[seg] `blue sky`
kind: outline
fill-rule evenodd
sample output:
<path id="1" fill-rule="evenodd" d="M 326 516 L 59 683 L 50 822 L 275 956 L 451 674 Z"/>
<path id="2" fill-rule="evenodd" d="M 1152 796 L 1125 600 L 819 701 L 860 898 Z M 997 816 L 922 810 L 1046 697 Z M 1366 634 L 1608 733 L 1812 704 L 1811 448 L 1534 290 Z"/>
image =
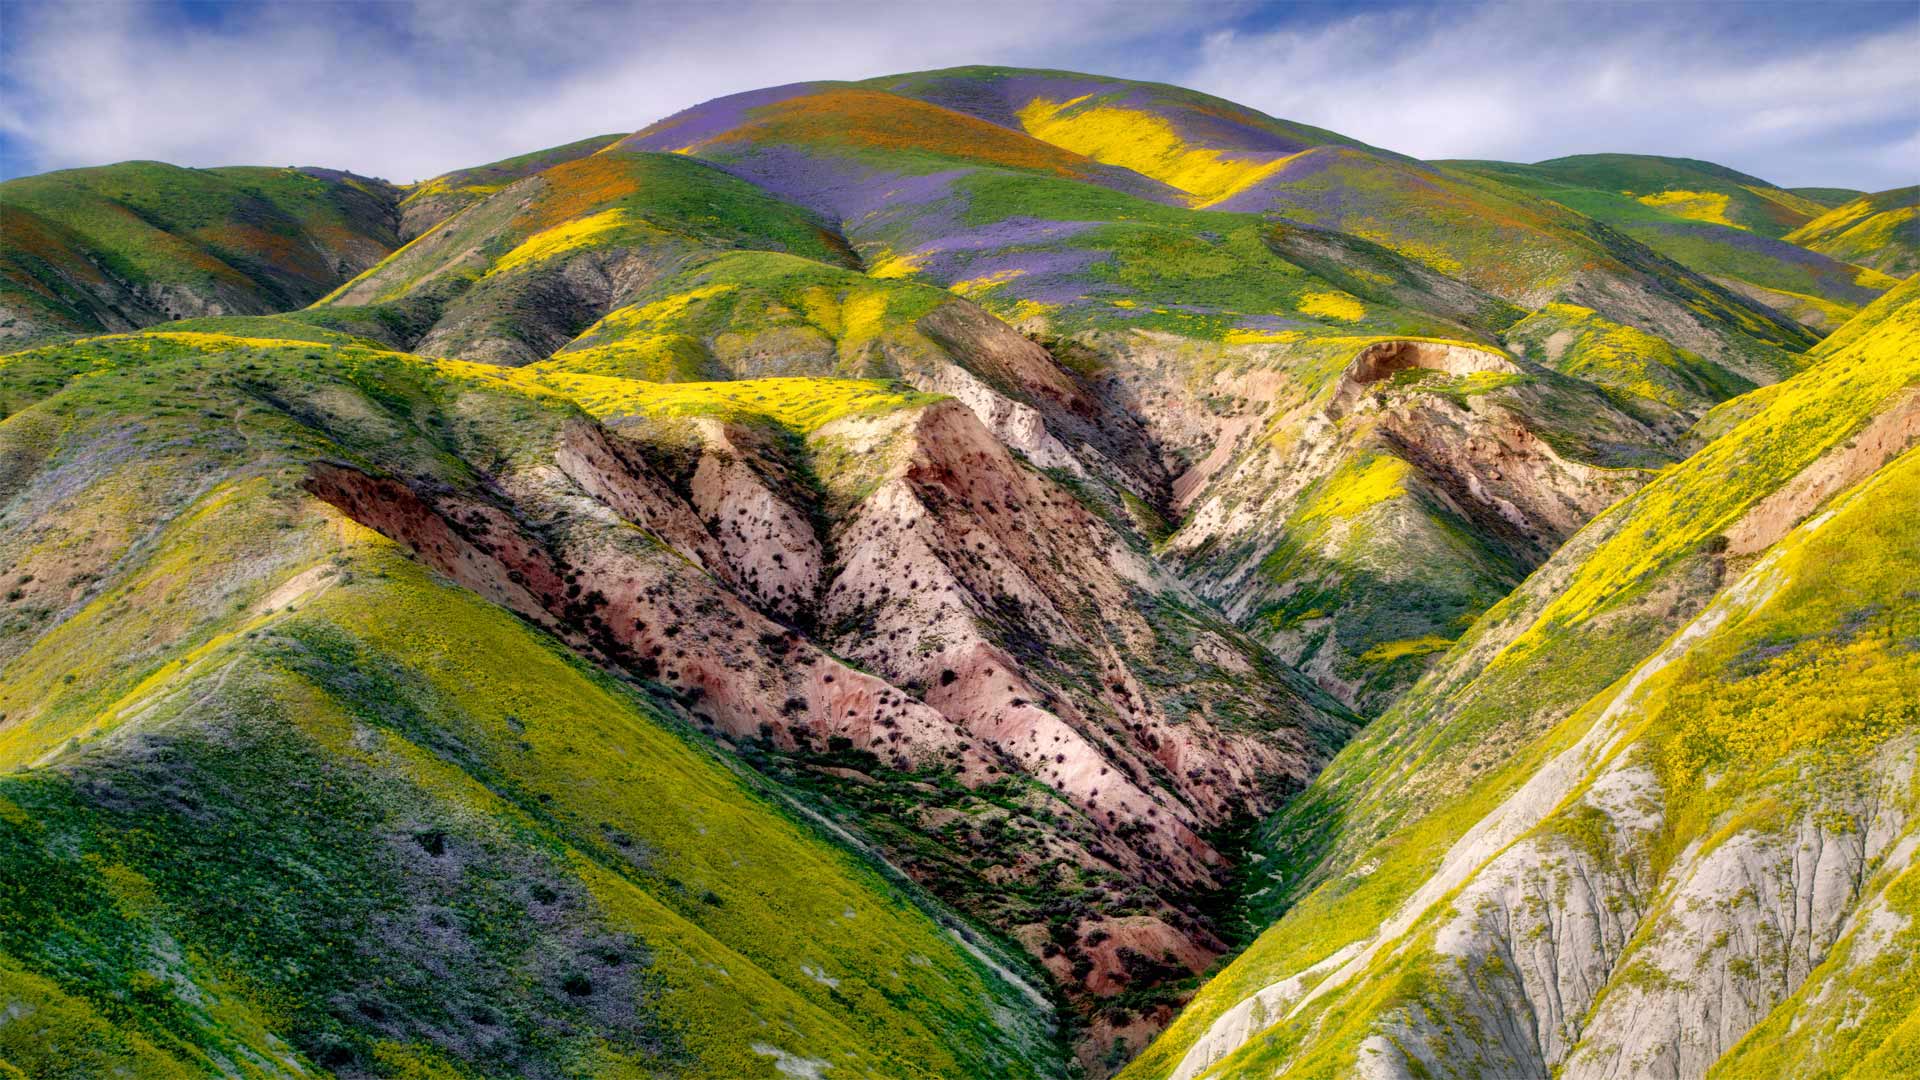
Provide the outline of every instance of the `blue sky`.
<path id="1" fill-rule="evenodd" d="M 1908 0 L 1860 3 L 1174 3 L 1115 0 L 954 3 L 600 3 L 446 0 L 314 3 L 0 3 L 0 176 L 145 157 L 185 164 L 317 164 L 408 181 L 597 133 L 630 130 L 721 93 L 809 78 L 852 78 L 967 63 L 1030 64 L 1177 82 L 1419 157 L 1488 157 L 1530 161 L 1569 153 L 1616 151 L 1704 157 L 1783 184 L 1886 188 L 1920 181 L 1920 5 Z"/>

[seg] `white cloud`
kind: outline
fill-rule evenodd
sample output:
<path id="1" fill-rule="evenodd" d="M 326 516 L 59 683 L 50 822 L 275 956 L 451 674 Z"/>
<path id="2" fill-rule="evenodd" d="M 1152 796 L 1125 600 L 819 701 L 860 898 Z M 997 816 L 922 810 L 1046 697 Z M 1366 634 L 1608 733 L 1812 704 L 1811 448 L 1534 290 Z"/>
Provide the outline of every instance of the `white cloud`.
<path id="1" fill-rule="evenodd" d="M 13 85 L 0 127 L 20 160 L 7 163 L 13 173 L 146 157 L 199 166 L 236 163 L 323 164 L 406 181 L 602 132 L 630 131 L 710 97 L 784 82 L 866 76 L 975 62 L 1086 63 L 1124 37 L 1151 34 L 1185 17 L 1171 8 L 1152 11 L 1109 0 L 1054 4 L 917 5 L 896 3 L 567 5 L 526 0 L 483 4 L 423 0 L 410 4 L 277 4 L 228 8 L 212 23 L 186 24 L 171 6 L 98 4 L 46 7 L 8 4 L 5 76 Z"/>
<path id="2" fill-rule="evenodd" d="M 1843 32 L 1773 20 L 1785 9 L 1755 5 L 1493 4 L 1371 12 L 1304 28 L 1211 36 L 1189 76 L 1191 86 L 1421 158 L 1482 157 L 1530 161 L 1579 152 L 1641 152 L 1710 159 L 1783 183 L 1888 187 L 1920 180 L 1910 137 L 1920 123 L 1920 22 L 1911 8 L 1880 4 L 1882 28 Z M 1811 4 L 1797 13 L 1802 24 L 1819 13 Z"/>

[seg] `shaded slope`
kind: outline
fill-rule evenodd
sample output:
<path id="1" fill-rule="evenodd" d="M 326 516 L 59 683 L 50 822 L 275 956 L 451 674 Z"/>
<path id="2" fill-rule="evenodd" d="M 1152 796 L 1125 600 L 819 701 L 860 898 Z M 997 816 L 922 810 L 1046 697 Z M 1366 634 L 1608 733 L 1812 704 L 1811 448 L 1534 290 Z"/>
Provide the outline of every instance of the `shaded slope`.
<path id="1" fill-rule="evenodd" d="M 1795 230 L 1786 239 L 1812 249 L 1901 277 L 1907 277 L 1920 270 L 1920 187 L 1908 187 L 1865 195 L 1837 207 Z"/>
<path id="2" fill-rule="evenodd" d="M 1853 1047 L 1836 1061 L 1897 1049 L 1905 1001 L 1791 997 L 1813 970 L 1835 991 L 1901 968 L 1911 946 L 1879 929 L 1910 855 L 1912 750 L 1920 687 L 1910 635 L 1912 566 L 1920 555 L 1907 510 L 1915 497 L 1920 291 L 1907 284 L 1862 312 L 1860 332 L 1836 334 L 1805 373 L 1757 392 L 1728 432 L 1598 519 L 1493 611 L 1268 828 L 1271 874 L 1252 907 L 1280 918 L 1132 1068 L 1132 1075 L 1457 1075 L 1467 1068 L 1586 1076 L 1640 1070 L 1697 1075 L 1784 1001 L 1815 1024 L 1796 1033 L 1796 1046 Z M 1795 1066 L 1760 1054 L 1740 1057 L 1743 1069 L 1771 1076 Z M 1850 1000 L 1863 1025 L 1833 1020 Z"/>
<path id="3" fill-rule="evenodd" d="M 150 334 L 17 355 L 0 362 L 7 505 L 1 537 L 9 587 L 0 752 L 13 772 L 0 785 L 8 902 L 0 919 L 1 977 L 17 1002 L 0 1031 L 13 1061 L 77 1060 L 200 1076 L 245 1064 L 266 1074 L 440 1074 L 781 1076 L 800 1066 L 877 1076 L 1052 1073 L 1044 1008 L 894 884 L 821 838 L 777 793 L 730 768 L 670 713 L 685 714 L 661 686 L 607 677 L 557 644 L 599 657 L 621 645 L 591 613 L 608 601 L 565 586 L 599 564 L 679 581 L 672 598 L 729 600 L 657 536 L 677 534 L 670 496 L 646 503 L 646 471 L 597 474 L 567 451 L 593 430 L 565 401 L 335 339 L 324 346 L 206 334 Z M 301 491 L 305 486 L 392 530 L 474 595 L 404 559 L 392 544 Z M 653 670 L 679 687 L 709 686 L 704 712 L 732 720 L 724 673 Z M 875 681 L 814 654 L 823 715 L 836 680 L 856 694 Z M 687 642 L 730 632 L 730 618 L 692 617 Z M 601 498 L 663 531 L 643 534 Z M 537 569 L 563 551 L 574 568 Z"/>
<path id="4" fill-rule="evenodd" d="M 1775 238 L 1782 237 L 1824 212 L 1824 204 L 1715 163 L 1691 159 L 1625 154 L 1588 154 L 1538 161 L 1529 168 L 1572 187 L 1617 194 L 1684 219 L 1732 226 Z"/>
<path id="5" fill-rule="evenodd" d="M 1855 265 L 1781 239 L 1776 231 L 1742 222 L 1765 217 L 1764 208 L 1780 209 L 1780 205 L 1750 194 L 1741 213 L 1657 195 L 1636 198 L 1631 192 L 1587 186 L 1610 181 L 1628 182 L 1632 177 L 1611 177 L 1605 170 L 1558 168 L 1553 162 L 1534 165 L 1466 161 L 1441 163 L 1503 182 L 1539 195 L 1611 225 L 1679 263 L 1817 329 L 1832 329 L 1897 281 L 1863 265 Z"/>
<path id="6" fill-rule="evenodd" d="M 185 169 L 154 162 L 129 162 L 100 168 L 68 170 L 6 181 L 0 191 L 0 341 L 20 341 L 54 332 L 133 328 L 190 315 L 255 314 L 303 306 L 382 258 L 398 244 L 397 190 L 384 182 L 330 170 L 257 168 Z"/>

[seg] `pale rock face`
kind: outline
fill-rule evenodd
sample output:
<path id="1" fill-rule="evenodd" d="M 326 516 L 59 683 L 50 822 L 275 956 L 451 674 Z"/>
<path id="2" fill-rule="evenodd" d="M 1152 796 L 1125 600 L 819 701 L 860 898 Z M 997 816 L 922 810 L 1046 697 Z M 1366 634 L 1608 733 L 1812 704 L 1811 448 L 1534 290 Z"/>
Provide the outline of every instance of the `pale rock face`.
<path id="1" fill-rule="evenodd" d="M 1416 369 L 1453 377 L 1528 374 L 1512 360 L 1494 351 L 1456 344 L 1403 339 L 1374 342 L 1358 349 L 1335 377 L 1315 390 L 1294 380 L 1285 346 L 1244 346 L 1228 353 L 1206 384 L 1186 392 L 1216 403 L 1211 411 L 1141 392 L 1163 447 L 1189 447 L 1195 462 L 1175 480 L 1174 495 L 1187 514 L 1165 551 L 1186 582 L 1332 694 L 1364 710 L 1378 707 L 1409 683 L 1418 667 L 1407 667 L 1386 684 L 1370 684 L 1368 649 L 1392 642 L 1360 638 L 1354 629 L 1376 618 L 1406 639 L 1453 637 L 1458 628 L 1437 615 L 1401 619 L 1395 614 L 1429 589 L 1423 567 L 1443 565 L 1457 581 L 1478 581 L 1468 592 L 1491 596 L 1512 586 L 1596 514 L 1646 480 L 1646 472 L 1590 466 L 1561 454 L 1538 432 L 1523 406 L 1547 391 L 1517 384 L 1507 398 L 1422 392 L 1420 382 L 1378 393 L 1396 373 Z M 1301 522 L 1294 517 L 1316 488 L 1348 463 L 1382 456 L 1404 464 L 1397 494 L 1355 515 Z M 1658 445 L 1658 435 L 1602 403 L 1589 420 L 1612 441 Z M 1147 340 L 1130 357 L 1142 381 L 1166 377 L 1162 369 L 1178 370 L 1173 346 Z M 1332 597 L 1325 607 L 1270 625 L 1262 616 L 1298 594 Z M 1271 559 L 1289 551 L 1289 574 L 1276 576 Z"/>
<path id="2" fill-rule="evenodd" d="M 957 366 L 949 366 L 920 381 L 919 389 L 952 396 L 967 406 L 988 430 L 1010 449 L 1017 450 L 1040 468 L 1061 468 L 1084 478 L 1086 470 L 1078 458 L 1048 431 L 1038 411 L 995 392 L 971 373 Z"/>
<path id="3" fill-rule="evenodd" d="M 1407 340 L 1380 342 L 1366 346 L 1358 352 L 1337 381 L 1331 396 L 1323 408 L 1336 420 L 1353 410 L 1368 386 L 1379 382 L 1400 371 L 1415 369 L 1434 371 L 1450 375 L 1465 375 L 1484 372 L 1519 374 L 1521 370 L 1510 361 L 1496 353 L 1459 345 Z"/>
<path id="4" fill-rule="evenodd" d="M 811 612 L 821 584 L 825 554 L 807 514 L 781 497 L 746 461 L 755 450 L 741 446 L 726 424 L 705 418 L 695 422 L 704 449 L 690 484 L 691 504 L 719 541 L 726 560 L 744 589 L 765 609 L 792 622 Z"/>
<path id="5" fill-rule="evenodd" d="M 1190 1080 L 1203 1074 L 1212 1065 L 1256 1037 L 1269 1026 L 1290 1013 L 1299 1004 L 1314 981 L 1343 966 L 1363 950 L 1364 943 L 1356 942 L 1336 951 L 1324 960 L 1300 972 L 1262 988 L 1225 1011 L 1189 1049 L 1170 1076 L 1170 1080 Z M 1363 1064 L 1369 1055 L 1362 1053 Z"/>
<path id="6" fill-rule="evenodd" d="M 1651 932 L 1637 941 L 1632 962 L 1649 973 L 1610 994 L 1594 1014 L 1577 1047 L 1564 1057 L 1564 1076 L 1593 1080 L 1631 1075 L 1676 1079 L 1701 1075 L 1742 1036 L 1796 990 L 1827 957 L 1860 904 L 1864 884 L 1887 863 L 1898 842 L 1912 836 L 1913 742 L 1906 740 L 1887 747 L 1874 764 L 1872 786 L 1860 792 L 1835 792 L 1815 811 L 1796 818 L 1781 832 L 1737 834 L 1704 855 L 1691 852 L 1665 877 L 1668 890 Z"/>

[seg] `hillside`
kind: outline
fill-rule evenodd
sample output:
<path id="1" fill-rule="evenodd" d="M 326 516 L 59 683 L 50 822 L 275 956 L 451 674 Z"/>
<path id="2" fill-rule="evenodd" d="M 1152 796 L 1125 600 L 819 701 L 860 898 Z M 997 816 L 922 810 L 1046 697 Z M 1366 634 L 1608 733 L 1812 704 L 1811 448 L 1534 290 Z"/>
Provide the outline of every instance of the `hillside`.
<path id="1" fill-rule="evenodd" d="M 1805 197 L 1708 163 L 1628 155 L 1595 155 L 1523 165 L 1503 162 L 1461 161 L 1435 163 L 1518 187 L 1604 222 L 1679 263 L 1816 330 L 1829 331 L 1899 281 L 1870 262 L 1855 262 L 1795 238 L 1827 208 Z"/>
<path id="2" fill-rule="evenodd" d="M 156 162 L 128 162 L 103 168 L 70 170 L 0 182 L 0 342 L 18 343 L 58 333 L 132 329 L 169 319 L 209 315 L 262 314 L 304 306 L 378 261 L 399 244 L 398 191 L 387 183 L 333 170 L 256 168 L 184 169 Z"/>
<path id="3" fill-rule="evenodd" d="M 1789 241 L 1903 278 L 1920 271 L 1920 187 L 1908 187 L 1859 196 L 1806 223 L 1787 236 Z"/>
<path id="4" fill-rule="evenodd" d="M 478 374 L 317 334 L 311 342 L 191 331 L 114 338 L 11 356 L 0 367 L 10 462 L 5 557 L 9 572 L 4 741 L 5 779 L 5 983 L 46 1025 L 24 1044 L 15 1025 L 3 1044 L 24 1070 L 74 1054 L 101 1069 L 196 1071 L 221 1059 L 281 1073 L 458 1071 L 777 1076 L 788 1061 L 820 1061 L 872 1076 L 1047 1072 L 1046 1014 L 1028 989 L 946 930 L 953 917 L 840 849 L 827 825 L 718 755 L 673 701 L 598 665 L 584 606 L 563 599 L 574 565 L 489 569 L 483 550 L 515 546 L 507 493 L 454 495 L 483 469 L 527 500 L 637 499 L 640 491 L 538 476 L 556 445 L 604 436 L 561 398 L 519 391 Z M 688 564 L 576 509 L 575 540 L 632 573 L 686 577 Z M 814 653 L 813 695 L 871 706 L 877 681 Z M 443 577 L 405 556 L 408 519 L 474 568 Z M 436 481 L 466 521 L 454 532 L 399 480 Z M 732 601 L 750 650 L 779 633 Z M 392 503 L 367 507 L 338 494 L 356 482 Z M 515 601 L 551 588 L 554 613 Z M 899 704 L 899 713 L 925 724 L 926 706 Z"/>
<path id="5" fill-rule="evenodd" d="M 1250 910 L 1278 920 L 1190 1006 L 1128 1076 L 1335 1075 L 1366 1059 L 1370 1075 L 1467 1075 L 1471 1069 L 1597 1077 L 1625 1067 L 1696 1076 L 1724 1055 L 1753 1075 L 1794 1075 L 1799 1062 L 1860 1061 L 1864 1076 L 1899 1060 L 1912 1000 L 1875 981 L 1912 969 L 1911 943 L 1874 913 L 1906 912 L 1914 720 L 1920 677 L 1905 625 L 1915 616 L 1906 571 L 1920 543 L 1905 523 L 1920 436 L 1920 286 L 1908 283 L 1862 313 L 1860 332 L 1835 334 L 1806 372 L 1765 391 L 1723 435 L 1599 519 L 1475 625 L 1434 670 L 1267 827 L 1266 880 Z M 1792 1024 L 1792 1056 L 1742 1040 L 1750 1029 Z M 1799 912 L 1782 937 L 1781 911 Z"/>
<path id="6" fill-rule="evenodd" d="M 1920 284 L 1897 279 L 1899 194 L 1784 188 L 1694 160 L 1596 154 L 1537 163 L 1426 162 L 1180 87 L 1052 70 L 970 67 L 768 88 L 697 104 L 635 132 L 584 139 L 397 187 L 341 171 L 124 164 L 7 181 L 0 271 L 0 640 L 0 1076 L 1010 1077 L 1804 1075 L 1840 1063 L 1900 1076 L 1909 1049 L 1917 621 Z"/>

